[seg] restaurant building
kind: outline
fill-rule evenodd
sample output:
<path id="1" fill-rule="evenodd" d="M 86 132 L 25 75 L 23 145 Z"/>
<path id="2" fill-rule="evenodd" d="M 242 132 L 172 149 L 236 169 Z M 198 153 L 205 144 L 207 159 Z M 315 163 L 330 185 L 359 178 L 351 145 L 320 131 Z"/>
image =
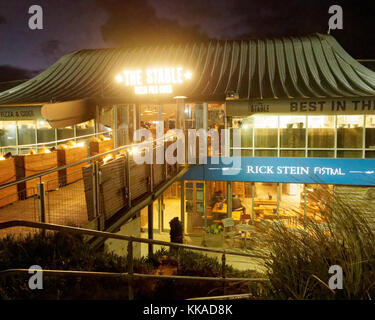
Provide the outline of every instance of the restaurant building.
<path id="1" fill-rule="evenodd" d="M 161 198 L 155 211 L 154 228 L 161 231 L 169 229 L 169 222 L 179 211 L 188 234 L 200 234 L 203 227 L 230 215 L 238 222 L 243 220 L 248 223 L 264 220 L 286 219 L 293 226 L 293 218 L 314 217 L 321 206 L 328 205 L 328 194 L 334 194 L 338 198 L 365 204 L 367 212 L 375 215 L 375 73 L 355 60 L 329 35 L 316 34 L 304 37 L 239 41 L 216 41 L 166 46 L 123 49 L 82 50 L 66 55 L 38 76 L 14 88 L 0 93 L 1 143 L 21 144 L 102 131 L 103 127 L 113 130 L 115 146 L 131 143 L 134 130 L 140 128 L 155 129 L 156 121 L 163 121 L 165 129 L 239 129 L 241 133 L 241 147 L 227 144 L 229 154 L 240 147 L 241 165 L 236 175 L 227 175 L 223 164 L 193 165 L 180 182 L 173 184 Z M 45 137 L 42 133 L 47 126 L 53 128 Z"/>

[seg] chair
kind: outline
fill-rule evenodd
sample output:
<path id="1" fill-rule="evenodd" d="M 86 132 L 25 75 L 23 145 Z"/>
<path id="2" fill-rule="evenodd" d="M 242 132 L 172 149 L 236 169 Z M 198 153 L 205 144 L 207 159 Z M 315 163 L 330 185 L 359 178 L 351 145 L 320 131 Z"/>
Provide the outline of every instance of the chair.
<path id="1" fill-rule="evenodd" d="M 221 221 L 223 225 L 223 240 L 225 241 L 226 238 L 233 239 L 234 237 L 237 233 L 236 231 L 227 231 L 227 228 L 230 228 L 234 226 L 234 219 L 232 218 L 224 218 L 226 219 L 222 219 Z"/>

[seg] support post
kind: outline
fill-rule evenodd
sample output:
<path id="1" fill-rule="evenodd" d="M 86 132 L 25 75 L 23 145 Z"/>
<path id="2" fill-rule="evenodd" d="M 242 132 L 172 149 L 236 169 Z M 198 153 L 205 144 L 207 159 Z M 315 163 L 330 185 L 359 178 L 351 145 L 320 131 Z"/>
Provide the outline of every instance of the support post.
<path id="1" fill-rule="evenodd" d="M 225 251 L 222 255 L 222 271 L 223 287 L 223 293 L 225 296 L 226 292 L 226 280 L 225 282 L 226 274 L 226 262 Z"/>
<path id="2" fill-rule="evenodd" d="M 118 107 L 117 105 L 113 105 L 113 136 L 114 148 L 117 148 L 118 146 Z"/>
<path id="3" fill-rule="evenodd" d="M 45 193 L 44 182 L 39 182 L 37 185 L 37 195 L 38 203 L 39 221 L 43 223 L 47 222 L 46 221 L 45 210 Z M 44 235 L 45 235 L 45 231 L 43 228 L 42 233 Z"/>
<path id="4" fill-rule="evenodd" d="M 228 218 L 232 217 L 232 183 L 231 181 L 227 181 L 227 216 Z"/>
<path id="5" fill-rule="evenodd" d="M 254 204 L 255 191 L 255 187 L 254 182 L 251 183 L 252 195 L 252 216 L 251 214 L 252 220 L 252 224 L 254 224 L 255 217 Z"/>
<path id="6" fill-rule="evenodd" d="M 134 271 L 133 260 L 133 242 L 131 239 L 128 243 L 127 253 L 128 267 L 128 276 L 129 274 L 128 283 L 128 299 L 130 300 L 134 300 L 133 283 L 133 275 Z"/>
<path id="7" fill-rule="evenodd" d="M 181 180 L 180 183 L 180 203 L 181 221 L 183 229 L 183 233 L 185 233 L 185 217 L 184 212 L 185 208 L 184 203 L 184 180 Z"/>
<path id="8" fill-rule="evenodd" d="M 206 132 L 208 129 L 208 105 L 207 103 L 203 103 L 203 128 Z"/>
<path id="9" fill-rule="evenodd" d="M 153 203 L 152 203 L 148 205 L 148 239 L 153 239 Z M 150 243 L 148 245 L 148 255 L 150 258 L 153 254 L 153 245 L 154 244 Z"/>

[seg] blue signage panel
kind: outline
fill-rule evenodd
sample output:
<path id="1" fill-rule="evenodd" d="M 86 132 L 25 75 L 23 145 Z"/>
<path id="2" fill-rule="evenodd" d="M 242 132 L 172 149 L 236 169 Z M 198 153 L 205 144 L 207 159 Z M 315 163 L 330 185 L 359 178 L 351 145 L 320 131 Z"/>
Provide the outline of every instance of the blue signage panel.
<path id="1" fill-rule="evenodd" d="M 231 158 L 221 158 L 216 164 L 210 159 L 207 160 L 207 164 L 194 166 L 181 179 L 188 180 L 229 181 L 277 182 L 286 183 L 332 184 L 353 185 L 375 185 L 375 159 L 348 159 L 304 158 L 279 158 L 257 157 L 235 157 Z"/>

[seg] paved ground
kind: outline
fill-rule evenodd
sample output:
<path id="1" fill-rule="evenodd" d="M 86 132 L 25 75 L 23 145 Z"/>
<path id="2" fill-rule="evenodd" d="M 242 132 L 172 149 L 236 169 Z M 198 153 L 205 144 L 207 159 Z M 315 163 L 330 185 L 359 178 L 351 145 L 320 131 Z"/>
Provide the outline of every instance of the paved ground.
<path id="1" fill-rule="evenodd" d="M 231 255 L 226 255 L 226 263 L 240 270 L 255 270 L 260 272 L 264 272 L 265 270 L 262 264 L 262 260 L 260 259 Z M 193 237 L 185 236 L 185 243 L 194 245 L 201 246 L 202 241 L 202 237 Z M 170 241 L 169 233 L 154 233 L 154 240 Z M 148 253 L 148 244 L 141 244 L 141 254 L 145 257 Z M 216 257 L 221 262 L 221 253 L 204 252 L 207 256 L 212 257 Z M 248 254 L 254 253 L 250 250 L 245 250 L 238 248 L 232 249 L 230 250 L 241 252 L 250 253 Z M 147 233 L 141 233 L 141 238 L 147 238 Z M 154 245 L 154 251 L 159 250 L 161 246 Z"/>
<path id="2" fill-rule="evenodd" d="M 57 224 L 77 226 L 82 226 L 86 225 L 88 221 L 87 217 L 85 197 L 84 193 L 83 180 L 81 180 L 53 191 L 48 192 L 46 196 L 46 222 Z M 33 221 L 40 221 L 39 217 L 37 200 L 33 197 L 31 197 L 25 200 L 20 200 L 4 207 L 0 208 L 0 222 L 18 219 Z M 3 236 L 9 233 L 16 234 L 34 232 L 31 228 L 20 228 L 18 227 L 6 230 L 0 230 L 0 236 Z"/>

